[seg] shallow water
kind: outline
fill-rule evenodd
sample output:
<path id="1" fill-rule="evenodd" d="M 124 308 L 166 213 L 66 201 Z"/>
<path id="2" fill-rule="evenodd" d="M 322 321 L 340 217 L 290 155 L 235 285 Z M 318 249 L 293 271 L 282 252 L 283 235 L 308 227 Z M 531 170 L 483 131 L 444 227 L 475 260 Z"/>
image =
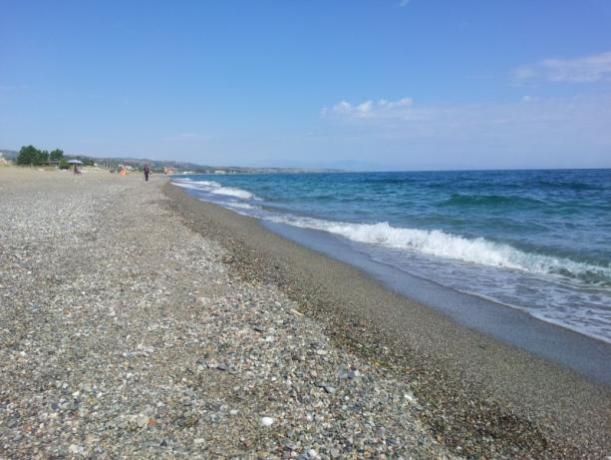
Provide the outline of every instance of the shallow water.
<path id="1" fill-rule="evenodd" d="M 320 231 L 342 238 L 351 250 L 367 255 L 372 262 L 386 264 L 402 272 L 432 281 L 448 288 L 487 299 L 522 310 L 538 318 L 611 343 L 611 170 L 570 170 L 564 171 L 509 171 L 234 175 L 204 175 L 175 177 L 174 182 L 200 198 L 267 221 Z"/>

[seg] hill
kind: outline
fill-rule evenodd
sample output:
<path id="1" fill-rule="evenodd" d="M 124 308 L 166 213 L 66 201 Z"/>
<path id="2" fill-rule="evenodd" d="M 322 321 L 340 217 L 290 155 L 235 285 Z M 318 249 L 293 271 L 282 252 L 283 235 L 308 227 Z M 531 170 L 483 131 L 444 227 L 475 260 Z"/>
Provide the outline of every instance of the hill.
<path id="1" fill-rule="evenodd" d="M 110 169 L 116 169 L 121 165 L 127 166 L 137 169 L 142 169 L 145 164 L 149 165 L 153 171 L 162 171 L 167 168 L 171 169 L 179 173 L 216 173 L 233 174 L 240 173 L 244 174 L 267 173 L 305 173 L 328 172 L 339 172 L 342 170 L 336 169 L 314 168 L 282 167 L 252 167 L 230 166 L 218 166 L 204 165 L 188 162 L 169 160 L 154 160 L 141 158 L 119 157 L 99 157 L 84 155 L 66 155 L 66 159 L 78 159 L 82 161 L 86 164 L 93 162 L 102 167 Z M 18 151 L 4 149 L 0 149 L 0 153 L 6 160 L 15 160 L 19 153 Z"/>

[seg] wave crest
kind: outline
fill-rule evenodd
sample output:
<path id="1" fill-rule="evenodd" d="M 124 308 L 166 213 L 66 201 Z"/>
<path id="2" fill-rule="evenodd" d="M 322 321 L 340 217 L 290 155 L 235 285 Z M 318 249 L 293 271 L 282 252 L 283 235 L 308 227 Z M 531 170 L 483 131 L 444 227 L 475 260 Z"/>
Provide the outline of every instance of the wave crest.
<path id="1" fill-rule="evenodd" d="M 232 187 L 223 187 L 220 183 L 213 181 L 201 181 L 193 180 L 188 178 L 173 181 L 174 184 L 180 187 L 196 190 L 207 192 L 216 195 L 221 195 L 247 200 L 258 199 L 255 195 L 248 191 Z"/>
<path id="2" fill-rule="evenodd" d="M 336 222 L 307 218 L 295 218 L 289 220 L 281 219 L 286 223 L 300 227 L 319 230 L 342 236 L 356 242 L 377 245 L 394 249 L 415 251 L 428 255 L 494 267 L 514 269 L 537 274 L 556 275 L 590 284 L 611 285 L 611 266 L 606 267 L 580 262 L 565 258 L 521 251 L 507 244 L 496 243 L 482 238 L 471 239 L 446 233 L 440 230 L 428 230 L 394 227 L 386 222 L 371 224 L 359 224 Z"/>
<path id="3" fill-rule="evenodd" d="M 222 187 L 210 190 L 210 192 L 214 194 L 221 195 L 230 196 L 242 199 L 246 199 L 246 200 L 255 198 L 253 194 L 247 191 L 241 189 L 229 187 Z"/>

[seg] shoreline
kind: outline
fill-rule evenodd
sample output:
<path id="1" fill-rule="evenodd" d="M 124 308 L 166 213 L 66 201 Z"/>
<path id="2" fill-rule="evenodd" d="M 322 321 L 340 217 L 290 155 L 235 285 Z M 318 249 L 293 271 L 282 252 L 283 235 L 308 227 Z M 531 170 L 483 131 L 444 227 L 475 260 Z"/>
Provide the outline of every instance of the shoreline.
<path id="1" fill-rule="evenodd" d="M 611 360 L 611 344 L 599 338 L 586 335 L 557 323 L 549 322 L 533 316 L 526 311 L 472 294 L 456 291 L 429 280 L 400 271 L 389 265 L 372 262 L 366 256 L 354 251 L 338 238 L 328 241 L 316 231 L 301 229 L 282 224 L 261 221 L 262 226 L 280 236 L 312 250 L 359 269 L 367 276 L 376 280 L 386 288 L 428 308 L 435 310 L 468 328 L 490 336 L 497 340 L 573 370 L 596 383 L 604 385 L 611 385 L 611 369 L 608 365 Z"/>
<path id="2" fill-rule="evenodd" d="M 611 448 L 608 436 L 610 397 L 608 386 L 594 383 L 567 369 L 457 324 L 447 317 L 391 291 L 358 269 L 296 244 L 264 228 L 259 222 L 189 196 L 179 188 L 167 183 L 163 188 L 166 195 L 171 198 L 171 206 L 191 229 L 220 242 L 232 254 L 230 265 L 242 278 L 275 284 L 302 307 L 308 315 L 320 321 L 336 342 L 372 359 L 389 371 L 414 380 L 416 396 L 424 402 L 422 416 L 437 437 L 457 454 L 494 456 L 499 454 L 520 456 L 571 457 L 605 456 Z M 464 448 L 464 439 L 471 439 L 476 446 Z"/>

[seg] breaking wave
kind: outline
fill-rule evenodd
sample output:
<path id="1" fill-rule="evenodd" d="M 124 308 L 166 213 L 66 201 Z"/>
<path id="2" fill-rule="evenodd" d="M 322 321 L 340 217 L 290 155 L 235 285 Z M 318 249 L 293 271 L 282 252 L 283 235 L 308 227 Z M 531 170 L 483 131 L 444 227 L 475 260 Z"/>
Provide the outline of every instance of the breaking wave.
<path id="1" fill-rule="evenodd" d="M 220 183 L 213 181 L 199 181 L 187 178 L 183 179 L 178 179 L 173 181 L 174 184 L 180 187 L 196 190 L 207 192 L 216 195 L 220 195 L 247 200 L 258 199 L 255 195 L 248 191 L 232 187 L 223 187 Z"/>
<path id="2" fill-rule="evenodd" d="M 319 219 L 278 216 L 271 219 L 299 227 L 324 231 L 341 236 L 356 242 L 377 245 L 394 249 L 415 251 L 428 255 L 488 266 L 517 270 L 537 274 L 556 275 L 590 284 L 611 286 L 611 266 L 600 266 L 572 260 L 566 258 L 522 251 L 507 244 L 497 243 L 481 238 L 470 239 L 438 230 L 426 230 L 394 227 L 385 222 L 373 224 L 360 224 L 328 221 Z"/>

